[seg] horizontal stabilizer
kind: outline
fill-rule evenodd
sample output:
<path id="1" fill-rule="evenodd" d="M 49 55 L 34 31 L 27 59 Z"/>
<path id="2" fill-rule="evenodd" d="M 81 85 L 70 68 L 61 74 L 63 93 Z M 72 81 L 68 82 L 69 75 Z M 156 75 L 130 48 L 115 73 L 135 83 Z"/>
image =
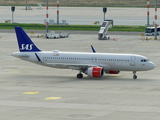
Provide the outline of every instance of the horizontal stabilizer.
<path id="1" fill-rule="evenodd" d="M 15 52 L 11 54 L 12 56 L 19 57 L 29 57 L 29 55 L 27 54 L 22 53 L 18 52 Z"/>

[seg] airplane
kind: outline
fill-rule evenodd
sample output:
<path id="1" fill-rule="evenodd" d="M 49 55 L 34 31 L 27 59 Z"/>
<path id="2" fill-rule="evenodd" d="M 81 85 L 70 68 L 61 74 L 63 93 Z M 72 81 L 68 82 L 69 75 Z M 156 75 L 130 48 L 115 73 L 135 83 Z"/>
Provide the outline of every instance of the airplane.
<path id="1" fill-rule="evenodd" d="M 133 73 L 133 79 L 137 79 L 136 71 L 145 71 L 154 69 L 156 65 L 147 58 L 145 56 L 134 54 L 127 54 L 107 53 L 97 53 L 93 47 L 92 45 L 91 47 L 93 52 L 92 53 L 86 52 L 62 52 L 58 50 L 48 51 L 43 51 L 38 48 L 32 41 L 21 27 L 15 27 L 15 31 L 16 33 L 19 50 L 19 52 L 14 52 L 10 55 L 21 59 L 27 61 L 44 66 L 55 68 L 68 69 L 78 70 L 80 72 L 77 74 L 77 78 L 83 78 L 83 73 L 89 76 L 90 77 L 100 77 L 104 76 L 104 73 L 109 74 L 119 74 L 121 70 L 122 71 L 132 71 Z"/>

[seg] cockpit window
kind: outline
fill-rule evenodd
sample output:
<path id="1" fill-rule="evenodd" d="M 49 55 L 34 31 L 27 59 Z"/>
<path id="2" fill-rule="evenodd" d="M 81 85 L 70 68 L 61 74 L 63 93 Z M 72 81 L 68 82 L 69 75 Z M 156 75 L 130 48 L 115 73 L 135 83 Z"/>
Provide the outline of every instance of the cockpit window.
<path id="1" fill-rule="evenodd" d="M 148 62 L 150 60 L 148 59 L 142 59 L 141 62 Z"/>

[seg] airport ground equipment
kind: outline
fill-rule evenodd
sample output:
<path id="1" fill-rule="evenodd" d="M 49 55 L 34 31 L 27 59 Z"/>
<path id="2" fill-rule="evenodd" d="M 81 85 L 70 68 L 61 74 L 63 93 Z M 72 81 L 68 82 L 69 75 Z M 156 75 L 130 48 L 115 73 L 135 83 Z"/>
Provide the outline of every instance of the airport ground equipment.
<path id="1" fill-rule="evenodd" d="M 51 19 L 49 19 L 48 25 L 57 25 L 57 23 L 53 22 L 55 21 Z M 65 21 L 67 20 L 62 20 L 62 23 L 59 22 L 58 26 L 59 25 L 67 25 L 69 24 Z M 44 25 L 46 25 L 46 19 L 44 19 Z"/>
<path id="2" fill-rule="evenodd" d="M 46 38 L 53 39 L 58 39 L 58 36 L 56 36 L 54 31 L 53 31 L 46 33 Z"/>
<path id="3" fill-rule="evenodd" d="M 101 27 L 100 28 L 99 34 L 98 35 L 98 39 L 101 40 L 106 40 L 111 38 L 108 36 L 107 37 L 107 33 L 109 28 L 113 28 L 113 20 L 104 20 Z"/>
<path id="4" fill-rule="evenodd" d="M 46 33 L 45 37 L 49 39 L 56 39 L 61 38 L 65 38 L 69 37 L 70 34 L 66 32 L 62 32 L 58 35 L 55 34 L 55 31 L 51 31 L 51 32 Z"/>
<path id="5" fill-rule="evenodd" d="M 5 23 L 11 23 L 11 20 L 5 20 Z"/>
<path id="6" fill-rule="evenodd" d="M 98 25 L 96 24 L 100 24 L 100 21 L 95 21 L 93 24 Z"/>
<path id="7" fill-rule="evenodd" d="M 145 28 L 145 35 L 148 36 L 155 36 L 155 27 L 149 27 Z M 157 36 L 158 35 L 160 35 L 160 29 L 159 25 L 156 29 Z"/>
<path id="8" fill-rule="evenodd" d="M 37 9 L 42 10 L 43 10 L 43 8 L 41 4 L 42 3 L 37 3 L 38 7 Z"/>
<path id="9" fill-rule="evenodd" d="M 70 34 L 66 32 L 62 32 L 59 34 L 59 38 L 65 38 L 69 37 Z"/>

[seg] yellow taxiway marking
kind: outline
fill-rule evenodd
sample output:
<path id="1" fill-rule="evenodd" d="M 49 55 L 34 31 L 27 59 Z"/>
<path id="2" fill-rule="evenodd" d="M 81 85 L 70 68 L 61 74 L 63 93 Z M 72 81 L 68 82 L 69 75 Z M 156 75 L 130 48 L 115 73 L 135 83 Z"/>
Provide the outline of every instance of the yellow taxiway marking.
<path id="1" fill-rule="evenodd" d="M 45 98 L 45 100 L 52 100 L 61 99 L 63 97 L 47 97 L 49 98 Z"/>
<path id="2" fill-rule="evenodd" d="M 36 94 L 40 92 L 24 92 L 26 93 L 22 93 L 25 94 Z"/>

